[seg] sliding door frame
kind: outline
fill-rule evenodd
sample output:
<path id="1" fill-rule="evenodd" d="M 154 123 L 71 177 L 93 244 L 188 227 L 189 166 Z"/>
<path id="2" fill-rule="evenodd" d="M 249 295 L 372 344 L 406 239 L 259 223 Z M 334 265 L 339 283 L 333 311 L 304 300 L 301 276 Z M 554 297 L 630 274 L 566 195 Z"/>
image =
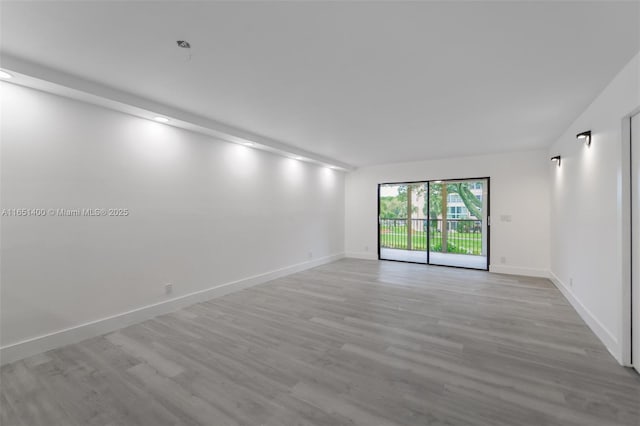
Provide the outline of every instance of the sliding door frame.
<path id="1" fill-rule="evenodd" d="M 414 181 L 398 182 L 389 182 L 379 183 L 377 187 L 377 254 L 378 260 L 382 260 L 406 263 L 420 264 L 434 266 L 441 266 L 461 269 L 480 270 L 489 271 L 490 267 L 491 227 L 490 204 L 491 204 L 490 183 L 490 177 L 485 177 L 460 178 L 440 179 L 434 179 Z M 487 180 L 487 202 L 486 223 L 487 233 L 486 237 L 487 247 L 487 260 L 485 269 L 481 269 L 468 267 L 430 264 L 430 233 L 427 229 L 427 241 L 426 245 L 427 257 L 427 263 L 400 260 L 386 259 L 381 259 L 381 244 L 380 233 L 381 229 L 380 210 L 380 190 L 382 185 L 396 185 L 427 184 L 427 203 L 430 204 L 430 187 L 431 183 L 473 181 Z M 407 216 L 411 216 L 408 211 Z M 426 220 L 429 221 L 429 216 Z M 407 220 L 411 219 L 408 217 Z"/>

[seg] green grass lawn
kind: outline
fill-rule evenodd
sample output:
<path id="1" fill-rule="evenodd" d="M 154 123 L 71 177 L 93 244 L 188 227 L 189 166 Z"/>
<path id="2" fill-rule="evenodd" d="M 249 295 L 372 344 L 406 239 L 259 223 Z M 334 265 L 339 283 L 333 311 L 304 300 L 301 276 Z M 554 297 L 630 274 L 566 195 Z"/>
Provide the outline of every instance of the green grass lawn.
<path id="1" fill-rule="evenodd" d="M 450 231 L 447 236 L 447 252 L 452 253 L 482 255 L 482 233 L 461 233 Z M 380 241 L 381 247 L 407 250 L 407 232 L 406 227 L 402 226 L 381 227 Z M 412 245 L 411 250 L 421 251 L 426 250 L 427 238 L 427 233 L 424 231 L 414 231 L 412 234 Z M 430 251 L 441 251 L 442 236 L 440 232 L 432 232 L 430 240 Z"/>

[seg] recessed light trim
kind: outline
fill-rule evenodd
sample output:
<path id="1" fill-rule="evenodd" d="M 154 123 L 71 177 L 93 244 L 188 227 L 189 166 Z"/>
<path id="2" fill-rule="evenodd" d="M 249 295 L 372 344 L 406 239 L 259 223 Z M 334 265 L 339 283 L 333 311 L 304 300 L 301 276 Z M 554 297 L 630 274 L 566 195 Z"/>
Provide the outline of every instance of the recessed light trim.
<path id="1" fill-rule="evenodd" d="M 156 116 L 155 118 L 154 116 L 154 120 L 161 123 L 168 123 L 170 120 L 168 118 L 160 116 Z"/>
<path id="2" fill-rule="evenodd" d="M 10 73 L 6 71 L 2 70 L 0 70 L 0 78 L 3 79 L 9 79 L 13 78 L 13 75 Z"/>

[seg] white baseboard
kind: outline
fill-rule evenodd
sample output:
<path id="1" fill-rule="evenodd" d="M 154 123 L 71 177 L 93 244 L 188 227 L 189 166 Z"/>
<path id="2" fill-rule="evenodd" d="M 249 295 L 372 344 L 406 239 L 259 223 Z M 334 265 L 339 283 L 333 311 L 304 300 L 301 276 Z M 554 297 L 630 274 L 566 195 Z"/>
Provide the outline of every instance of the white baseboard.
<path id="1" fill-rule="evenodd" d="M 490 272 L 494 273 L 515 275 L 535 277 L 549 278 L 549 270 L 531 268 L 525 267 L 512 266 L 500 265 L 490 265 Z"/>
<path id="2" fill-rule="evenodd" d="M 190 305 L 218 297 L 276 279 L 281 277 L 335 261 L 345 257 L 344 253 L 340 253 L 313 260 L 300 263 L 283 268 L 219 285 L 157 303 L 140 307 L 132 310 L 82 324 L 0 347 L 0 364 L 4 364 L 19 360 L 30 356 L 100 335 L 171 312 Z"/>
<path id="3" fill-rule="evenodd" d="M 601 341 L 616 360 L 621 364 L 623 364 L 622 353 L 621 348 L 616 337 L 582 304 L 568 287 L 552 272 L 549 273 L 549 278 L 560 291 L 594 333 Z"/>
<path id="4" fill-rule="evenodd" d="M 345 257 L 350 258 L 362 259 L 367 260 L 378 260 L 378 255 L 377 253 L 367 252 L 347 252 L 345 256 Z"/>
<path id="5" fill-rule="evenodd" d="M 549 276 L 549 271 L 544 269 L 539 269 L 523 267 L 500 265 L 490 265 L 490 272 L 494 273 L 515 275 L 548 278 Z M 346 252 L 345 257 L 350 258 L 369 260 L 378 260 L 378 254 L 370 252 Z"/>

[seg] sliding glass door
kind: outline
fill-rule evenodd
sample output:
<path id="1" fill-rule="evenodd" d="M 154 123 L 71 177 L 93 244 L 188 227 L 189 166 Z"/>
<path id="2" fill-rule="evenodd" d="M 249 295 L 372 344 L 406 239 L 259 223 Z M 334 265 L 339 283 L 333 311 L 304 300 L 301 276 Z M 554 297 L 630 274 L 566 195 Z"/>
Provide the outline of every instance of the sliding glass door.
<path id="1" fill-rule="evenodd" d="M 488 270 L 489 258 L 489 178 L 379 184 L 379 258 L 383 260 L 391 260 Z"/>

